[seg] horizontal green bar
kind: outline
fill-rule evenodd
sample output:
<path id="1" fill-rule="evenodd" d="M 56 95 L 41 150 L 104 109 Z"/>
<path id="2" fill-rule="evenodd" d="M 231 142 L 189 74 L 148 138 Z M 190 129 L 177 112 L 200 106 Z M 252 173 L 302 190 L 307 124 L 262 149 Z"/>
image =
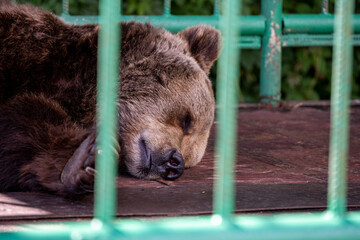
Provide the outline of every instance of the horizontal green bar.
<path id="1" fill-rule="evenodd" d="M 330 14 L 283 14 L 283 20 L 284 28 L 283 30 L 284 34 L 291 33 L 297 33 L 318 34 L 326 34 L 333 33 L 334 27 L 334 15 Z M 360 14 L 354 14 L 353 21 L 354 33 L 360 33 Z"/>
<path id="2" fill-rule="evenodd" d="M 163 27 L 167 29 L 175 32 L 180 31 L 190 26 L 200 24 L 204 24 L 213 26 L 218 28 L 218 16 L 205 16 L 207 18 L 213 19 L 209 22 L 203 19 L 203 22 L 200 22 L 195 19 L 189 19 L 185 22 L 177 23 L 173 20 L 179 18 L 179 16 L 171 16 L 164 18 L 163 16 L 121 16 L 122 21 L 127 21 L 135 20 L 141 22 L 151 22 L 154 26 Z M 254 36 L 242 36 L 241 40 L 238 44 L 239 47 L 247 49 L 261 49 L 261 41 L 260 36 L 263 30 L 259 23 L 260 19 L 255 19 L 254 23 L 252 19 L 245 19 L 243 24 L 247 24 L 248 31 L 247 33 Z M 67 22 L 71 23 L 80 24 L 97 24 L 99 20 L 99 16 L 76 16 L 62 15 L 61 17 Z M 165 18 L 167 20 L 170 18 L 175 22 L 164 22 Z M 198 18 L 203 18 L 204 16 L 189 16 L 192 17 Z M 252 22 L 252 27 L 247 23 Z M 242 24 L 240 27 L 244 27 Z"/>
<path id="3" fill-rule="evenodd" d="M 330 14 L 283 14 L 283 20 L 284 28 L 283 30 L 284 34 L 296 33 L 319 34 L 326 34 L 333 33 L 334 15 Z M 129 21 L 133 20 L 141 22 L 151 22 L 154 26 L 164 27 L 169 30 L 174 31 L 179 31 L 193 25 L 204 24 L 213 26 L 218 28 L 219 24 L 219 16 L 214 15 L 206 16 L 181 16 L 171 15 L 169 16 L 122 16 L 122 21 Z M 245 16 L 239 17 L 241 35 L 261 35 L 264 33 L 265 23 L 265 18 L 260 15 L 256 16 Z M 63 14 L 61 17 L 67 22 L 79 24 L 98 23 L 98 16 L 71 16 Z M 353 19 L 354 31 L 356 33 L 360 33 L 360 14 L 355 14 Z"/>
<path id="4" fill-rule="evenodd" d="M 282 36 L 282 46 L 285 47 L 295 47 L 316 46 L 332 46 L 334 42 L 333 39 L 333 35 L 331 34 L 316 35 L 312 34 L 288 34 Z M 360 46 L 360 34 L 355 34 L 357 35 L 353 35 L 353 39 L 352 44 L 355 46 Z"/>
<path id="5" fill-rule="evenodd" d="M 210 16 L 178 16 L 174 15 L 164 16 L 131 16 L 121 15 L 121 21 L 127 22 L 132 20 L 145 23 L 145 22 L 149 22 L 153 25 L 159 27 L 163 27 L 171 31 L 177 32 L 182 30 L 190 26 L 202 24 L 209 25 L 214 27 L 219 28 L 219 16 L 212 15 Z M 241 30 L 241 35 L 262 35 L 264 31 L 265 25 L 265 21 L 263 16 L 243 16 L 237 21 L 239 24 L 238 26 Z M 98 16 L 74 16 L 62 15 L 61 17 L 66 21 L 70 23 L 81 24 L 98 23 Z"/>
<path id="6" fill-rule="evenodd" d="M 352 212 L 348 213 L 343 221 L 333 217 L 330 213 L 299 214 L 280 214 L 264 216 L 264 215 L 259 216 L 253 215 L 248 216 L 244 215 L 234 217 L 232 223 L 220 221 L 222 220 L 218 215 L 212 216 L 192 217 L 170 218 L 149 221 L 141 220 L 119 220 L 115 225 L 109 236 L 109 229 L 105 229 L 106 225 L 102 225 L 97 219 L 90 222 L 77 222 L 57 224 L 36 225 L 32 225 L 31 230 L 19 232 L 0 233 L 0 239 L 4 240 L 29 239 L 55 239 L 101 239 L 105 238 L 114 239 L 144 239 L 165 240 L 202 239 L 206 240 L 219 239 L 249 239 L 280 240 L 290 239 L 294 240 L 298 239 L 317 240 L 338 240 L 359 239 L 360 233 L 360 212 Z"/>
<path id="7" fill-rule="evenodd" d="M 261 37 L 259 36 L 241 36 L 240 41 L 238 41 L 238 47 L 240 47 L 242 49 L 260 49 L 261 47 Z"/>
<path id="8" fill-rule="evenodd" d="M 314 26 L 314 18 L 309 17 L 309 19 L 304 20 L 308 27 L 297 26 L 292 32 L 287 28 L 287 32 L 282 37 L 282 47 L 289 47 L 316 46 L 333 46 L 333 41 L 332 30 L 333 16 L 329 14 L 328 15 L 320 14 L 311 16 L 317 16 L 321 19 L 317 26 Z M 218 16 L 176 16 L 172 15 L 167 17 L 161 16 L 122 16 L 123 21 L 128 21 L 135 20 L 141 22 L 151 22 L 154 26 L 162 27 L 175 32 L 180 31 L 190 26 L 200 24 L 204 24 L 218 27 Z M 264 29 L 263 30 L 264 19 L 257 16 L 244 16 L 242 21 L 241 30 L 242 37 L 240 43 L 239 41 L 238 46 L 244 49 L 261 49 L 261 41 L 260 37 L 263 33 Z M 81 24 L 98 23 L 98 16 L 76 16 L 62 15 L 61 17 L 66 21 L 70 23 Z M 296 22 L 300 15 L 291 15 L 287 14 L 284 20 L 288 23 Z M 353 46 L 360 46 L 360 34 L 353 35 Z M 360 33 L 360 15 L 355 15 L 356 29 Z M 303 33 L 300 32 L 308 32 L 313 34 Z M 324 27 L 320 27 L 321 24 Z"/>

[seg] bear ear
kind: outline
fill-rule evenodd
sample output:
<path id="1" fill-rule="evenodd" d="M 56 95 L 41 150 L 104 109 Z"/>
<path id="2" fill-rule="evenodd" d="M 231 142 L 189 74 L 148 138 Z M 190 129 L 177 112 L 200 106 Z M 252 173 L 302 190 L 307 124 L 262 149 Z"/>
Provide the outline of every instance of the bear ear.
<path id="1" fill-rule="evenodd" d="M 213 63 L 217 59 L 219 55 L 220 41 L 220 32 L 214 28 L 209 26 L 199 25 L 201 26 L 190 27 L 178 33 L 181 38 L 187 42 L 189 50 L 191 54 L 198 63 L 203 70 L 208 74 Z"/>

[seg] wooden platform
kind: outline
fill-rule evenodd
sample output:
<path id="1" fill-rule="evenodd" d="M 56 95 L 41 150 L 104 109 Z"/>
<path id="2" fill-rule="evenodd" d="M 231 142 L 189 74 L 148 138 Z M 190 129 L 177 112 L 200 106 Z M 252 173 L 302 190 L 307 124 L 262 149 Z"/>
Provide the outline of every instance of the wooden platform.
<path id="1" fill-rule="evenodd" d="M 240 112 L 238 116 L 238 146 L 236 172 L 236 212 L 243 213 L 266 213 L 290 211 L 320 211 L 326 208 L 327 176 L 328 148 L 329 144 L 329 110 L 326 103 L 316 103 L 306 107 L 302 107 L 286 111 L 257 110 L 255 105 L 240 106 Z M 212 191 L 213 185 L 215 125 L 211 135 L 207 151 L 201 163 L 193 168 L 186 170 L 182 177 L 174 181 L 150 181 L 135 179 L 128 176 L 119 176 L 118 181 L 118 205 L 117 216 L 122 217 L 149 217 L 210 214 L 212 209 Z M 10 193 L 0 193 L 0 231 L 17 230 L 14 224 L 44 221 L 57 221 L 80 220 L 91 218 L 93 213 L 93 195 L 87 195 L 79 199 L 66 199 L 44 193 L 27 193 L 14 192 Z M 360 210 L 360 106 L 355 103 L 351 110 L 351 130 L 348 178 L 349 183 L 348 198 L 348 204 L 350 209 Z"/>

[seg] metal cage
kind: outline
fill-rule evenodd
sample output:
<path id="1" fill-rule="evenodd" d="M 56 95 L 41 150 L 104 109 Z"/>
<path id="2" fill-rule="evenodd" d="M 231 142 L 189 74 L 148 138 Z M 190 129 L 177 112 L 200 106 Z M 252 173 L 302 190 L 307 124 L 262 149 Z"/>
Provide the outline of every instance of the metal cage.
<path id="1" fill-rule="evenodd" d="M 77 223 L 62 223 L 49 230 L 39 230 L 7 233 L 0 233 L 0 239 L 169 239 L 339 239 L 360 239 L 360 212 L 346 212 L 346 177 L 349 129 L 349 99 L 352 63 L 352 47 L 359 44 L 360 15 L 353 15 L 354 0 L 336 0 L 335 15 L 328 14 L 328 1 L 324 0 L 322 13 L 310 15 L 282 14 L 282 0 L 262 0 L 262 14 L 258 16 L 239 16 L 241 0 L 233 0 L 215 1 L 214 15 L 208 16 L 173 16 L 170 10 L 171 0 L 164 0 L 164 14 L 160 16 L 124 16 L 120 15 L 121 3 L 111 0 L 100 0 L 100 17 L 86 16 L 70 16 L 68 12 L 68 0 L 63 0 L 63 17 L 66 21 L 77 23 L 100 22 L 98 87 L 99 117 L 99 147 L 102 151 L 97 160 L 98 174 L 95 185 L 95 217 L 92 221 Z M 120 21 L 136 20 L 143 22 L 147 21 L 174 31 L 196 24 L 207 24 L 220 28 L 224 38 L 223 51 L 218 63 L 218 102 L 219 108 L 217 117 L 219 122 L 217 141 L 216 180 L 214 187 L 213 215 L 209 216 L 164 218 L 150 221 L 143 221 L 127 219 L 115 219 L 116 194 L 115 177 L 116 162 L 111 149 L 112 135 L 116 128 L 115 121 L 115 104 L 118 74 L 118 57 L 115 53 L 119 50 L 119 30 L 116 24 Z M 325 212 L 308 214 L 296 213 L 265 215 L 234 215 L 234 175 L 233 171 L 236 135 L 236 100 L 234 84 L 238 79 L 239 48 L 262 48 L 261 71 L 261 84 L 260 95 L 264 103 L 277 103 L 280 99 L 281 47 L 298 46 L 322 46 L 334 44 L 334 49 L 331 106 L 331 131 L 329 163 L 328 207 Z"/>

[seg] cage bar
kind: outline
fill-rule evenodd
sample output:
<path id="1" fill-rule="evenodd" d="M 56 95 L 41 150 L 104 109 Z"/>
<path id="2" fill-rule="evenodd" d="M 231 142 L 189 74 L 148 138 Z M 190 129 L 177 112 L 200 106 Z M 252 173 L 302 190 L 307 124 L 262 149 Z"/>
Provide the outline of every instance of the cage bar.
<path id="1" fill-rule="evenodd" d="M 69 0 L 62 0 L 62 15 L 68 16 L 69 14 Z"/>
<path id="2" fill-rule="evenodd" d="M 171 15 L 171 0 L 164 0 L 164 5 L 163 16 L 167 16 Z"/>
<path id="3" fill-rule="evenodd" d="M 332 69 L 333 69 L 332 78 L 331 105 L 331 127 L 330 144 L 329 167 L 328 203 L 328 210 L 336 217 L 344 218 L 346 211 L 346 189 L 347 187 L 346 176 L 349 142 L 349 104 L 351 84 L 352 74 L 352 63 L 353 59 L 352 42 L 352 15 L 354 7 L 354 0 L 337 0 L 335 7 L 335 22 L 334 55 Z"/>
<path id="4" fill-rule="evenodd" d="M 266 20 L 265 27 L 265 32 L 262 39 L 261 64 L 260 75 L 260 98 L 262 103 L 269 103 L 274 105 L 280 101 L 281 93 L 281 60 L 282 44 L 281 46 L 282 38 L 282 0 L 276 0 L 270 1 L 266 0 L 262 0 L 261 5 L 261 13 L 265 16 Z"/>
<path id="5" fill-rule="evenodd" d="M 220 239 L 283 240 L 298 240 L 302 239 L 313 240 L 355 240 L 359 239 L 360 233 L 360 212 L 350 212 L 346 217 L 345 221 L 340 221 L 334 218 L 329 218 L 328 215 L 322 213 L 304 214 L 295 213 L 291 214 L 259 215 L 235 216 L 231 224 L 219 224 L 212 219 L 214 218 L 207 216 L 173 218 L 153 219 L 149 221 L 130 219 L 122 220 L 114 224 L 114 229 L 110 237 L 106 238 L 103 237 L 103 229 L 92 222 L 75 222 L 63 223 L 56 227 L 39 225 L 31 230 L 18 232 L 0 233 L 1 240 L 9 240 L 26 239 L 30 240 L 49 239 L 55 240 L 59 239 L 126 239 L 139 240 L 143 239 L 166 240 L 170 238 L 173 240 L 194 239 L 214 240 Z"/>
<path id="6" fill-rule="evenodd" d="M 117 99 L 119 76 L 119 29 L 118 19 L 120 11 L 120 1 L 106 0 L 100 0 L 100 18 L 98 64 L 98 91 L 97 95 L 98 109 L 97 108 L 98 140 L 97 159 L 96 164 L 97 174 L 95 184 L 95 201 L 94 212 L 97 219 L 106 224 L 110 223 L 114 219 L 116 208 L 116 188 L 117 160 L 114 150 L 116 148 L 115 143 L 117 128 Z"/>
<path id="7" fill-rule="evenodd" d="M 221 12 L 219 11 L 221 11 L 220 8 L 221 3 L 220 5 L 220 0 L 214 0 L 214 10 L 213 15 L 215 16 L 219 16 Z"/>
<path id="8" fill-rule="evenodd" d="M 218 107 L 218 135 L 216 143 L 216 168 L 215 177 L 216 181 L 214 187 L 214 203 L 213 207 L 215 213 L 220 215 L 222 218 L 227 219 L 233 214 L 235 201 L 234 172 L 234 167 L 236 148 L 236 125 L 237 107 L 236 84 L 239 78 L 239 50 L 237 44 L 239 36 L 239 29 L 231 23 L 236 22 L 241 5 L 241 1 L 233 0 L 225 0 L 222 6 L 224 11 L 220 19 L 220 23 L 223 39 L 223 50 L 218 63 L 217 91 Z"/>
<path id="9" fill-rule="evenodd" d="M 328 14 L 329 12 L 329 4 L 328 0 L 322 0 L 322 2 L 321 9 L 323 14 Z"/>
<path id="10" fill-rule="evenodd" d="M 307 34 L 315 34 L 320 35 L 325 34 L 329 34 L 334 32 L 334 15 L 330 14 L 283 14 L 283 24 L 284 22 L 283 30 L 285 34 L 296 34 L 300 33 Z M 357 15 L 353 15 L 353 19 L 352 22 L 355 34 L 360 32 L 360 15 L 356 14 Z"/>
<path id="11" fill-rule="evenodd" d="M 237 0 L 227 0 L 224 10 L 225 16 L 221 21 L 224 35 L 224 51 L 219 62 L 219 74 L 218 85 L 221 89 L 219 116 L 220 121 L 218 142 L 219 154 L 218 160 L 219 168 L 215 190 L 214 209 L 218 215 L 210 216 L 167 218 L 147 221 L 127 219 L 113 222 L 115 205 L 115 187 L 114 183 L 116 164 L 112 149 L 114 142 L 112 136 L 117 123 L 114 119 L 118 77 L 118 68 L 117 55 L 119 48 L 117 21 L 121 19 L 118 14 L 120 7 L 115 1 L 102 0 L 101 15 L 99 66 L 99 124 L 99 149 L 101 153 L 97 158 L 98 175 L 96 179 L 95 214 L 97 218 L 91 221 L 62 223 L 53 227 L 32 226 L 31 230 L 18 232 L 0 233 L 0 240 L 15 239 L 167 239 L 205 239 L 209 240 L 222 238 L 227 239 L 332 239 L 336 240 L 359 239 L 360 233 L 360 212 L 346 213 L 346 163 L 348 148 L 349 110 L 349 98 L 352 58 L 352 47 L 351 26 L 355 26 L 355 32 L 359 31 L 357 20 L 358 15 L 352 15 L 354 0 L 338 0 L 336 8 L 335 32 L 332 93 L 331 130 L 328 202 L 328 212 L 321 213 L 258 215 L 241 215 L 232 217 L 234 200 L 233 177 L 231 166 L 235 152 L 234 144 L 236 131 L 229 131 L 235 127 L 235 109 L 236 98 L 232 88 L 239 65 L 235 66 L 239 58 L 232 42 L 237 36 L 236 31 L 241 30 L 252 37 L 263 36 L 265 18 L 261 16 L 254 16 L 232 19 L 236 11 L 241 9 Z M 183 24 L 174 24 L 185 16 L 169 16 L 166 24 L 160 22 L 166 20 L 163 16 L 155 21 L 159 26 L 164 25 L 174 29 L 186 27 L 190 24 L 199 24 L 197 17 Z M 263 4 L 276 4 L 266 11 L 271 15 L 271 9 L 281 13 L 280 1 L 263 0 Z M 218 19 L 213 16 L 201 20 L 218 27 Z M 256 24 L 256 30 L 252 30 L 247 25 L 252 19 Z M 264 35 L 271 36 L 271 29 L 268 24 Z M 278 22 L 266 16 L 267 23 Z M 333 23 L 328 22 L 329 31 L 331 35 Z M 78 19 L 78 17 L 64 16 L 68 20 Z M 97 22 L 99 18 L 91 17 L 92 21 Z M 300 30 L 300 34 L 309 34 L 304 30 Z M 225 137 L 232 139 L 227 142 L 222 140 Z M 214 13 L 220 14 L 220 10 L 215 8 Z M 146 16 L 134 19 L 146 20 Z M 293 36 L 289 30 L 289 40 Z M 286 30 L 286 14 L 284 21 Z M 353 16 L 354 24 L 350 24 Z M 216 0 L 215 4 L 221 2 Z"/>

